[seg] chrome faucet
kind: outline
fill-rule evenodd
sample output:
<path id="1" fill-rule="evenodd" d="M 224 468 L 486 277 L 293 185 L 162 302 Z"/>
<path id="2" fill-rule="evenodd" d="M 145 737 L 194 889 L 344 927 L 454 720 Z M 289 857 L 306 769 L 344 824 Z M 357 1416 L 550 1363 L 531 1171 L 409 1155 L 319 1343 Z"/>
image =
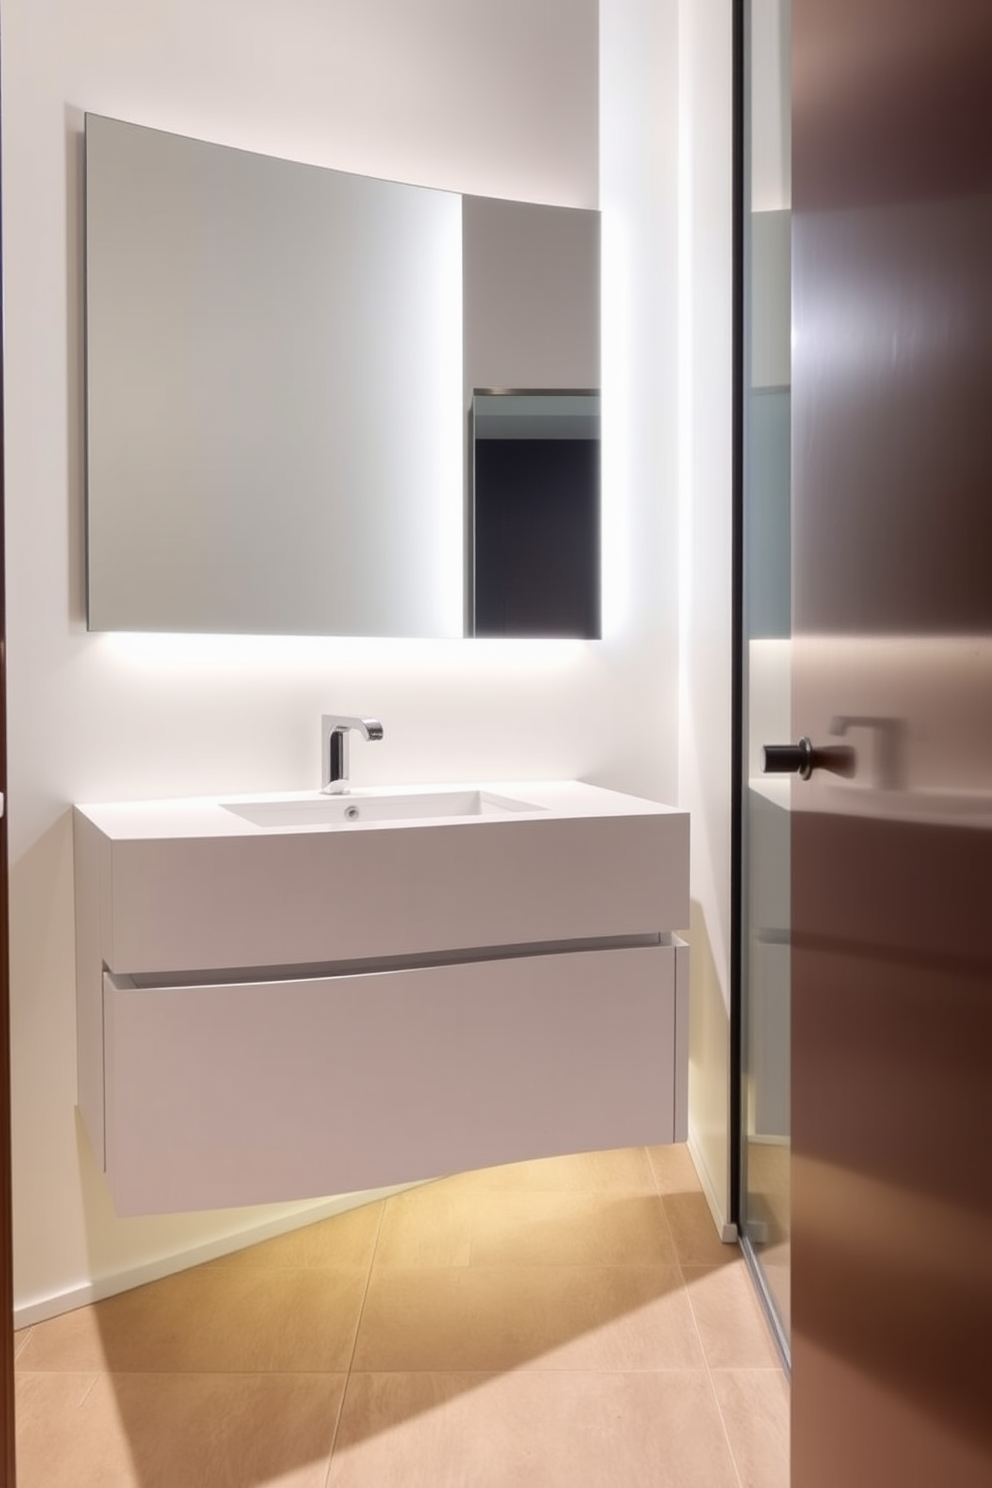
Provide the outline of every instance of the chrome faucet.
<path id="1" fill-rule="evenodd" d="M 383 739 L 383 725 L 377 719 L 334 715 L 321 715 L 321 746 L 322 792 L 330 794 L 344 794 L 350 791 L 348 738 L 350 730 L 355 729 L 367 740 L 376 741 Z"/>

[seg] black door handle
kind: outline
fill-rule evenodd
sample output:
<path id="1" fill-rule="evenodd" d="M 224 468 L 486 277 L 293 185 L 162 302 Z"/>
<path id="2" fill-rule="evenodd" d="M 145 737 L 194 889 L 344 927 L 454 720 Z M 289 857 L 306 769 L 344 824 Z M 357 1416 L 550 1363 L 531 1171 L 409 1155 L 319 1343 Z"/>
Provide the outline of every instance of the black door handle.
<path id="1" fill-rule="evenodd" d="M 812 745 L 809 736 L 804 736 L 797 744 L 781 745 L 766 745 L 763 749 L 764 760 L 763 765 L 763 773 L 796 773 L 804 780 L 809 779 L 815 765 Z"/>

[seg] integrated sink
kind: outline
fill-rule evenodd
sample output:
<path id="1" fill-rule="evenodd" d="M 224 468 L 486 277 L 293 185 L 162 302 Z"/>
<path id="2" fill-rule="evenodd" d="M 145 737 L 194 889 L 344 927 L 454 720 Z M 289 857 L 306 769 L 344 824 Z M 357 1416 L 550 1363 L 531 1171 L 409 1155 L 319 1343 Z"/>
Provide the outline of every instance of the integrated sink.
<path id="1" fill-rule="evenodd" d="M 320 795 L 263 800 L 221 801 L 223 809 L 258 827 L 274 829 L 345 826 L 365 822 L 382 823 L 457 817 L 504 817 L 511 814 L 546 810 L 541 805 L 498 795 L 483 789 L 429 790 L 400 793 L 385 791 L 360 790 L 338 795 Z"/>
<path id="2" fill-rule="evenodd" d="M 108 803 L 76 807 L 77 869 L 91 856 L 87 877 L 103 903 L 101 960 L 115 971 L 148 974 L 226 968 L 330 964 L 437 954 L 478 947 L 536 944 L 639 933 L 648 925 L 671 930 L 688 921 L 688 818 L 673 808 L 577 782 L 474 782 L 385 787 L 330 796 L 316 791 Z"/>

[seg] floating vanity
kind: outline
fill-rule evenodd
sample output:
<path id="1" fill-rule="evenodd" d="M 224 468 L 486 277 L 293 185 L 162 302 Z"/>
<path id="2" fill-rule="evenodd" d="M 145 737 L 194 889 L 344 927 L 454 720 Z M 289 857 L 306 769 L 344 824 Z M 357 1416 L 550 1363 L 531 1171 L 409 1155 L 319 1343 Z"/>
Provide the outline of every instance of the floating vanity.
<path id="1" fill-rule="evenodd" d="M 74 808 L 79 1106 L 120 1215 L 302 1199 L 430 1178 L 474 1167 L 576 1151 L 685 1140 L 688 1060 L 688 950 L 674 932 L 688 922 L 688 815 L 668 807 L 575 782 L 517 783 L 116 803 Z"/>

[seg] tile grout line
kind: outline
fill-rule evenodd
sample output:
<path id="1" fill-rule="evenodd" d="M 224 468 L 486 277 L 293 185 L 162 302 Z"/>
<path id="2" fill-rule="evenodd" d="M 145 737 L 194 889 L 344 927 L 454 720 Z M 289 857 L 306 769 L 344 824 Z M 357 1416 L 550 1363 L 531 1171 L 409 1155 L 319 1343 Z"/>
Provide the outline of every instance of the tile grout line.
<path id="1" fill-rule="evenodd" d="M 699 1326 L 692 1300 L 691 1291 L 687 1283 L 685 1273 L 687 1263 L 684 1263 L 677 1242 L 659 1186 L 659 1198 L 675 1254 L 681 1283 L 689 1308 L 703 1360 L 706 1377 L 711 1397 L 716 1408 L 720 1426 L 739 1488 L 745 1488 L 724 1415 L 713 1379 L 713 1373 L 708 1354 Z M 656 1185 L 658 1180 L 655 1173 Z"/>
<path id="2" fill-rule="evenodd" d="M 662 1216 L 682 1285 L 686 1287 L 682 1273 L 681 1262 L 675 1238 L 664 1201 L 659 1178 L 647 1146 L 643 1146 L 639 1149 L 643 1154 L 653 1181 L 656 1197 L 661 1210 Z"/>
<path id="3" fill-rule="evenodd" d="M 78 1404 L 77 1409 L 83 1408 L 102 1378 L 110 1379 L 109 1371 L 95 1373 L 89 1387 Z"/>
<path id="4" fill-rule="evenodd" d="M 745 1488 L 720 1401 L 716 1391 L 709 1356 L 700 1331 L 690 1291 L 685 1275 L 686 1266 L 682 1258 L 661 1189 L 660 1181 L 646 1148 L 645 1153 L 650 1165 L 666 1225 L 675 1255 L 681 1283 L 689 1308 L 704 1364 L 705 1371 L 711 1397 L 715 1405 L 723 1436 L 739 1488 Z"/>
<path id="5" fill-rule="evenodd" d="M 390 1199 L 383 1200 L 369 1261 L 367 1276 L 358 1315 L 353 1343 L 346 1373 L 345 1384 L 342 1394 L 327 1460 L 323 1488 L 327 1488 L 334 1453 L 347 1400 L 362 1323 L 386 1209 Z"/>
<path id="6" fill-rule="evenodd" d="M 662 1196 L 658 1175 L 652 1162 L 650 1152 L 648 1146 L 642 1146 L 639 1150 L 641 1151 L 647 1164 L 652 1180 L 656 1194 L 660 1200 Z"/>
<path id="7" fill-rule="evenodd" d="M 29 1343 L 35 1331 L 37 1325 L 30 1325 L 19 1340 L 15 1340 L 14 1357 L 15 1364 Z"/>
<path id="8" fill-rule="evenodd" d="M 733 1447 L 719 1397 L 716 1391 L 709 1356 L 700 1331 L 689 1287 L 686 1283 L 682 1262 L 679 1258 L 679 1270 L 703 1359 L 707 1381 L 711 1397 L 715 1406 L 726 1446 L 739 1488 L 745 1488 L 736 1454 Z"/>
<path id="9" fill-rule="evenodd" d="M 333 1439 L 324 1481 L 324 1488 L 328 1488 L 333 1457 L 351 1383 L 353 1369 L 369 1288 L 381 1237 L 381 1230 L 385 1215 L 385 1204 L 380 1216 L 361 1308 L 344 1392 Z M 664 1265 L 666 1269 L 677 1269 L 680 1283 L 684 1294 L 689 1297 L 678 1246 L 661 1190 L 659 1179 L 645 1147 L 642 1151 L 647 1163 L 653 1188 L 646 1196 L 654 1197 L 660 1205 L 665 1229 L 671 1247 L 671 1260 L 644 1263 L 649 1267 L 653 1265 Z M 740 1474 L 727 1436 L 726 1425 L 717 1399 L 710 1372 L 709 1362 L 700 1335 L 694 1312 L 690 1305 L 690 1313 L 702 1356 L 702 1369 L 689 1372 L 701 1374 L 705 1369 L 712 1399 L 716 1406 L 722 1432 L 727 1445 L 738 1488 L 742 1488 Z M 477 1262 L 473 1267 L 474 1251 L 473 1238 L 470 1234 L 468 1269 L 489 1269 L 484 1262 L 480 1267 Z M 658 1374 L 656 1370 L 634 1371 L 622 1369 L 607 1369 L 605 1373 L 622 1375 L 647 1373 Z M 630 1262 L 600 1263 L 595 1269 L 629 1268 Z M 460 1370 L 456 1373 L 491 1377 L 493 1370 Z M 554 1370 L 549 1372 L 555 1374 L 570 1375 L 589 1372 L 587 1370 Z M 631 1196 L 641 1196 L 643 1189 L 630 1189 Z M 450 1271 L 450 1264 L 429 1269 L 435 1270 Z M 406 1370 L 388 1370 L 381 1372 L 405 1374 Z M 610 1197 L 616 1197 L 611 1190 Z M 421 1267 L 411 1268 L 419 1271 Z M 430 1374 L 436 1371 L 425 1371 Z M 499 1189 L 493 1192 L 503 1192 Z"/>
<path id="10" fill-rule="evenodd" d="M 715 1388 L 712 1370 L 707 1359 L 706 1373 L 711 1395 L 715 1403 L 723 1434 L 738 1483 L 744 1488 L 744 1484 L 739 1463 L 732 1443 L 720 1400 Z"/>

